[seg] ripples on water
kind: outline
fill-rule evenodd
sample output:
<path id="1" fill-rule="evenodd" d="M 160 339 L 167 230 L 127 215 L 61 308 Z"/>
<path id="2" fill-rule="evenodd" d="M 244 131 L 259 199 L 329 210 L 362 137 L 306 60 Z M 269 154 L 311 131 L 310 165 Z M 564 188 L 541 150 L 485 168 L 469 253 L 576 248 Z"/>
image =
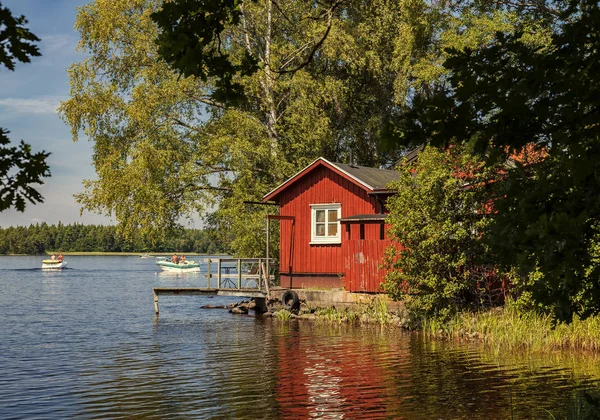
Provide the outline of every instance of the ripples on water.
<path id="1" fill-rule="evenodd" d="M 555 356 L 546 359 L 491 355 L 471 347 L 427 342 L 417 335 L 377 328 L 322 325 L 306 322 L 281 323 L 275 320 L 232 315 L 223 310 L 201 310 L 202 304 L 228 304 L 236 299 L 182 296 L 161 297 L 161 316 L 153 316 L 152 286 L 194 286 L 206 281 L 201 275 L 168 276 L 158 272 L 152 260 L 129 257 L 68 257 L 69 269 L 54 273 L 35 268 L 41 264 L 41 257 L 0 257 L 0 305 L 3 323 L 0 332 L 0 418 L 233 418 L 297 419 L 318 418 L 341 419 L 367 418 L 442 419 L 564 418 L 578 388 L 596 387 L 596 359 Z"/>

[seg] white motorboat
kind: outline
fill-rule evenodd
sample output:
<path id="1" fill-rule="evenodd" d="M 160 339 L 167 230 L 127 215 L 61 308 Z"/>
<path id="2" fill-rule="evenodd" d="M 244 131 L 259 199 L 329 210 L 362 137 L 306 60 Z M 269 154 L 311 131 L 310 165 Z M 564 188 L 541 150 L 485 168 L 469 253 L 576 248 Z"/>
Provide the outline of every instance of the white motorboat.
<path id="1" fill-rule="evenodd" d="M 187 261 L 175 263 L 170 260 L 164 259 L 156 260 L 156 264 L 164 271 L 175 272 L 200 272 L 200 264 L 193 261 Z"/>
<path id="2" fill-rule="evenodd" d="M 44 259 L 42 265 L 42 269 L 61 269 L 66 267 L 67 266 L 67 262 L 63 260 L 54 259 Z"/>

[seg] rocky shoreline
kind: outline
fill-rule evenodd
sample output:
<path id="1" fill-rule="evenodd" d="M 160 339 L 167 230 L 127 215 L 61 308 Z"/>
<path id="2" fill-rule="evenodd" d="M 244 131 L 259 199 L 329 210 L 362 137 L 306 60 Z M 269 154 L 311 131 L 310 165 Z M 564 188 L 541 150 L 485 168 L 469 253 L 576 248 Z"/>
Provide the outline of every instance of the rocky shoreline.
<path id="1" fill-rule="evenodd" d="M 345 307 L 342 309 L 338 309 L 334 306 L 324 307 L 311 307 L 309 302 L 301 301 L 299 310 L 288 310 L 279 299 L 275 298 L 267 302 L 268 311 L 262 313 L 255 312 L 256 315 L 275 318 L 285 320 L 290 319 L 309 320 L 321 322 L 360 324 L 376 324 L 399 328 L 410 329 L 409 321 L 404 313 L 398 313 L 380 305 L 382 304 L 361 304 L 354 307 Z M 244 300 L 226 305 L 204 305 L 200 309 L 223 309 L 233 314 L 246 315 L 255 310 L 257 305 L 253 298 L 250 300 Z"/>

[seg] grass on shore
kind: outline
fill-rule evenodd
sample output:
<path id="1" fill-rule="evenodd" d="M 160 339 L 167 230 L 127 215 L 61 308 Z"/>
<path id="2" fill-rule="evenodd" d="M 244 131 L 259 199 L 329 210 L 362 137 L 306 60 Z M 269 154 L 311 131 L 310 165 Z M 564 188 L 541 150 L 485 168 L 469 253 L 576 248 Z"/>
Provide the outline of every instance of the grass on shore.
<path id="1" fill-rule="evenodd" d="M 530 312 L 520 312 L 509 305 L 500 310 L 475 313 L 462 313 L 457 315 L 449 321 L 442 323 L 433 319 L 423 320 L 422 329 L 426 335 L 439 338 L 477 340 L 494 349 L 542 351 L 562 350 L 595 351 L 600 350 L 600 316 L 593 316 L 583 320 L 575 317 L 571 324 L 559 323 L 553 326 L 553 316 Z"/>
<path id="2" fill-rule="evenodd" d="M 402 321 L 398 314 L 390 311 L 387 298 L 382 296 L 378 296 L 365 303 L 357 303 L 353 306 L 340 309 L 333 307 L 313 307 L 305 306 L 300 312 L 300 317 L 313 319 L 318 323 L 343 324 L 343 323 L 356 324 L 400 325 Z M 288 321 L 296 317 L 283 308 L 275 312 L 275 318 L 281 321 Z"/>
<path id="3" fill-rule="evenodd" d="M 318 321 L 325 321 L 335 323 L 366 324 L 364 323 L 387 325 L 393 323 L 399 318 L 390 311 L 387 299 L 378 295 L 372 299 L 367 303 L 358 303 L 354 306 L 345 308 L 341 310 L 332 307 L 326 308 L 319 308 L 315 309 L 314 313 Z"/>
<path id="4" fill-rule="evenodd" d="M 505 307 L 483 312 L 473 313 L 467 312 L 458 314 L 445 323 L 434 319 L 426 319 L 422 321 L 420 329 L 425 336 L 462 341 L 477 341 L 496 351 L 505 350 L 524 350 L 537 352 L 562 350 L 575 351 L 600 351 L 600 316 L 593 316 L 583 320 L 575 317 L 571 324 L 561 323 L 554 325 L 552 316 L 539 313 L 518 311 L 512 304 Z M 304 313 L 311 313 L 316 322 L 339 324 L 345 323 L 354 324 L 376 324 L 412 328 L 405 314 L 396 314 L 389 309 L 387 300 L 381 297 L 375 297 L 368 303 L 358 304 L 351 308 L 337 309 L 332 307 L 326 308 L 308 308 Z M 279 320 L 286 321 L 292 318 L 283 314 L 276 314 Z"/>

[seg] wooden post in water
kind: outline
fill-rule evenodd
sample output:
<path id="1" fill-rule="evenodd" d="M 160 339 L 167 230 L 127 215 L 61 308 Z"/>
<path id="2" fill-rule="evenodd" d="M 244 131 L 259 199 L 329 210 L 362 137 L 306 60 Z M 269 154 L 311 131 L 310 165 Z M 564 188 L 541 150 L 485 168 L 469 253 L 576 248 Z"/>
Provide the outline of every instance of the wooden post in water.
<path id="1" fill-rule="evenodd" d="M 206 273 L 207 279 L 207 288 L 210 288 L 211 286 L 211 258 L 207 258 L 207 275 Z"/>
<path id="2" fill-rule="evenodd" d="M 217 267 L 218 271 L 217 278 L 217 289 L 220 289 L 221 287 L 221 260 L 220 257 L 217 261 Z"/>
<path id="3" fill-rule="evenodd" d="M 264 263 L 264 266 L 261 262 L 260 265 L 261 267 L 264 275 L 265 287 L 266 292 L 268 297 L 270 297 L 269 278 L 269 258 L 266 258 L 266 263 Z"/>
<path id="4" fill-rule="evenodd" d="M 258 297 L 254 299 L 256 305 L 254 309 L 255 311 L 256 312 L 262 314 L 268 311 L 268 307 L 266 303 L 266 298 L 262 297 Z"/>
<path id="5" fill-rule="evenodd" d="M 155 313 L 158 314 L 159 312 L 158 299 L 158 295 L 154 289 L 153 292 L 153 297 L 154 301 Z"/>
<path id="6" fill-rule="evenodd" d="M 259 258 L 258 263 L 258 268 L 257 272 L 258 276 L 258 286 L 261 291 L 263 287 L 263 279 L 262 260 L 263 259 Z"/>
<path id="7" fill-rule="evenodd" d="M 268 273 L 268 266 L 270 254 L 270 249 L 269 245 L 270 241 L 270 219 L 268 215 L 267 214 L 266 227 L 266 258 L 267 272 L 264 279 L 265 283 L 265 289 L 267 293 L 267 297 L 270 298 L 269 282 Z M 259 258 L 259 272 L 262 271 L 262 264 Z M 260 273 L 259 275 L 259 282 L 260 280 Z"/>
<path id="8" fill-rule="evenodd" d="M 266 260 L 268 264 L 270 249 L 269 245 L 270 239 L 270 220 L 268 216 L 267 214 L 266 227 Z M 261 266 L 261 261 L 259 259 L 259 271 Z"/>

